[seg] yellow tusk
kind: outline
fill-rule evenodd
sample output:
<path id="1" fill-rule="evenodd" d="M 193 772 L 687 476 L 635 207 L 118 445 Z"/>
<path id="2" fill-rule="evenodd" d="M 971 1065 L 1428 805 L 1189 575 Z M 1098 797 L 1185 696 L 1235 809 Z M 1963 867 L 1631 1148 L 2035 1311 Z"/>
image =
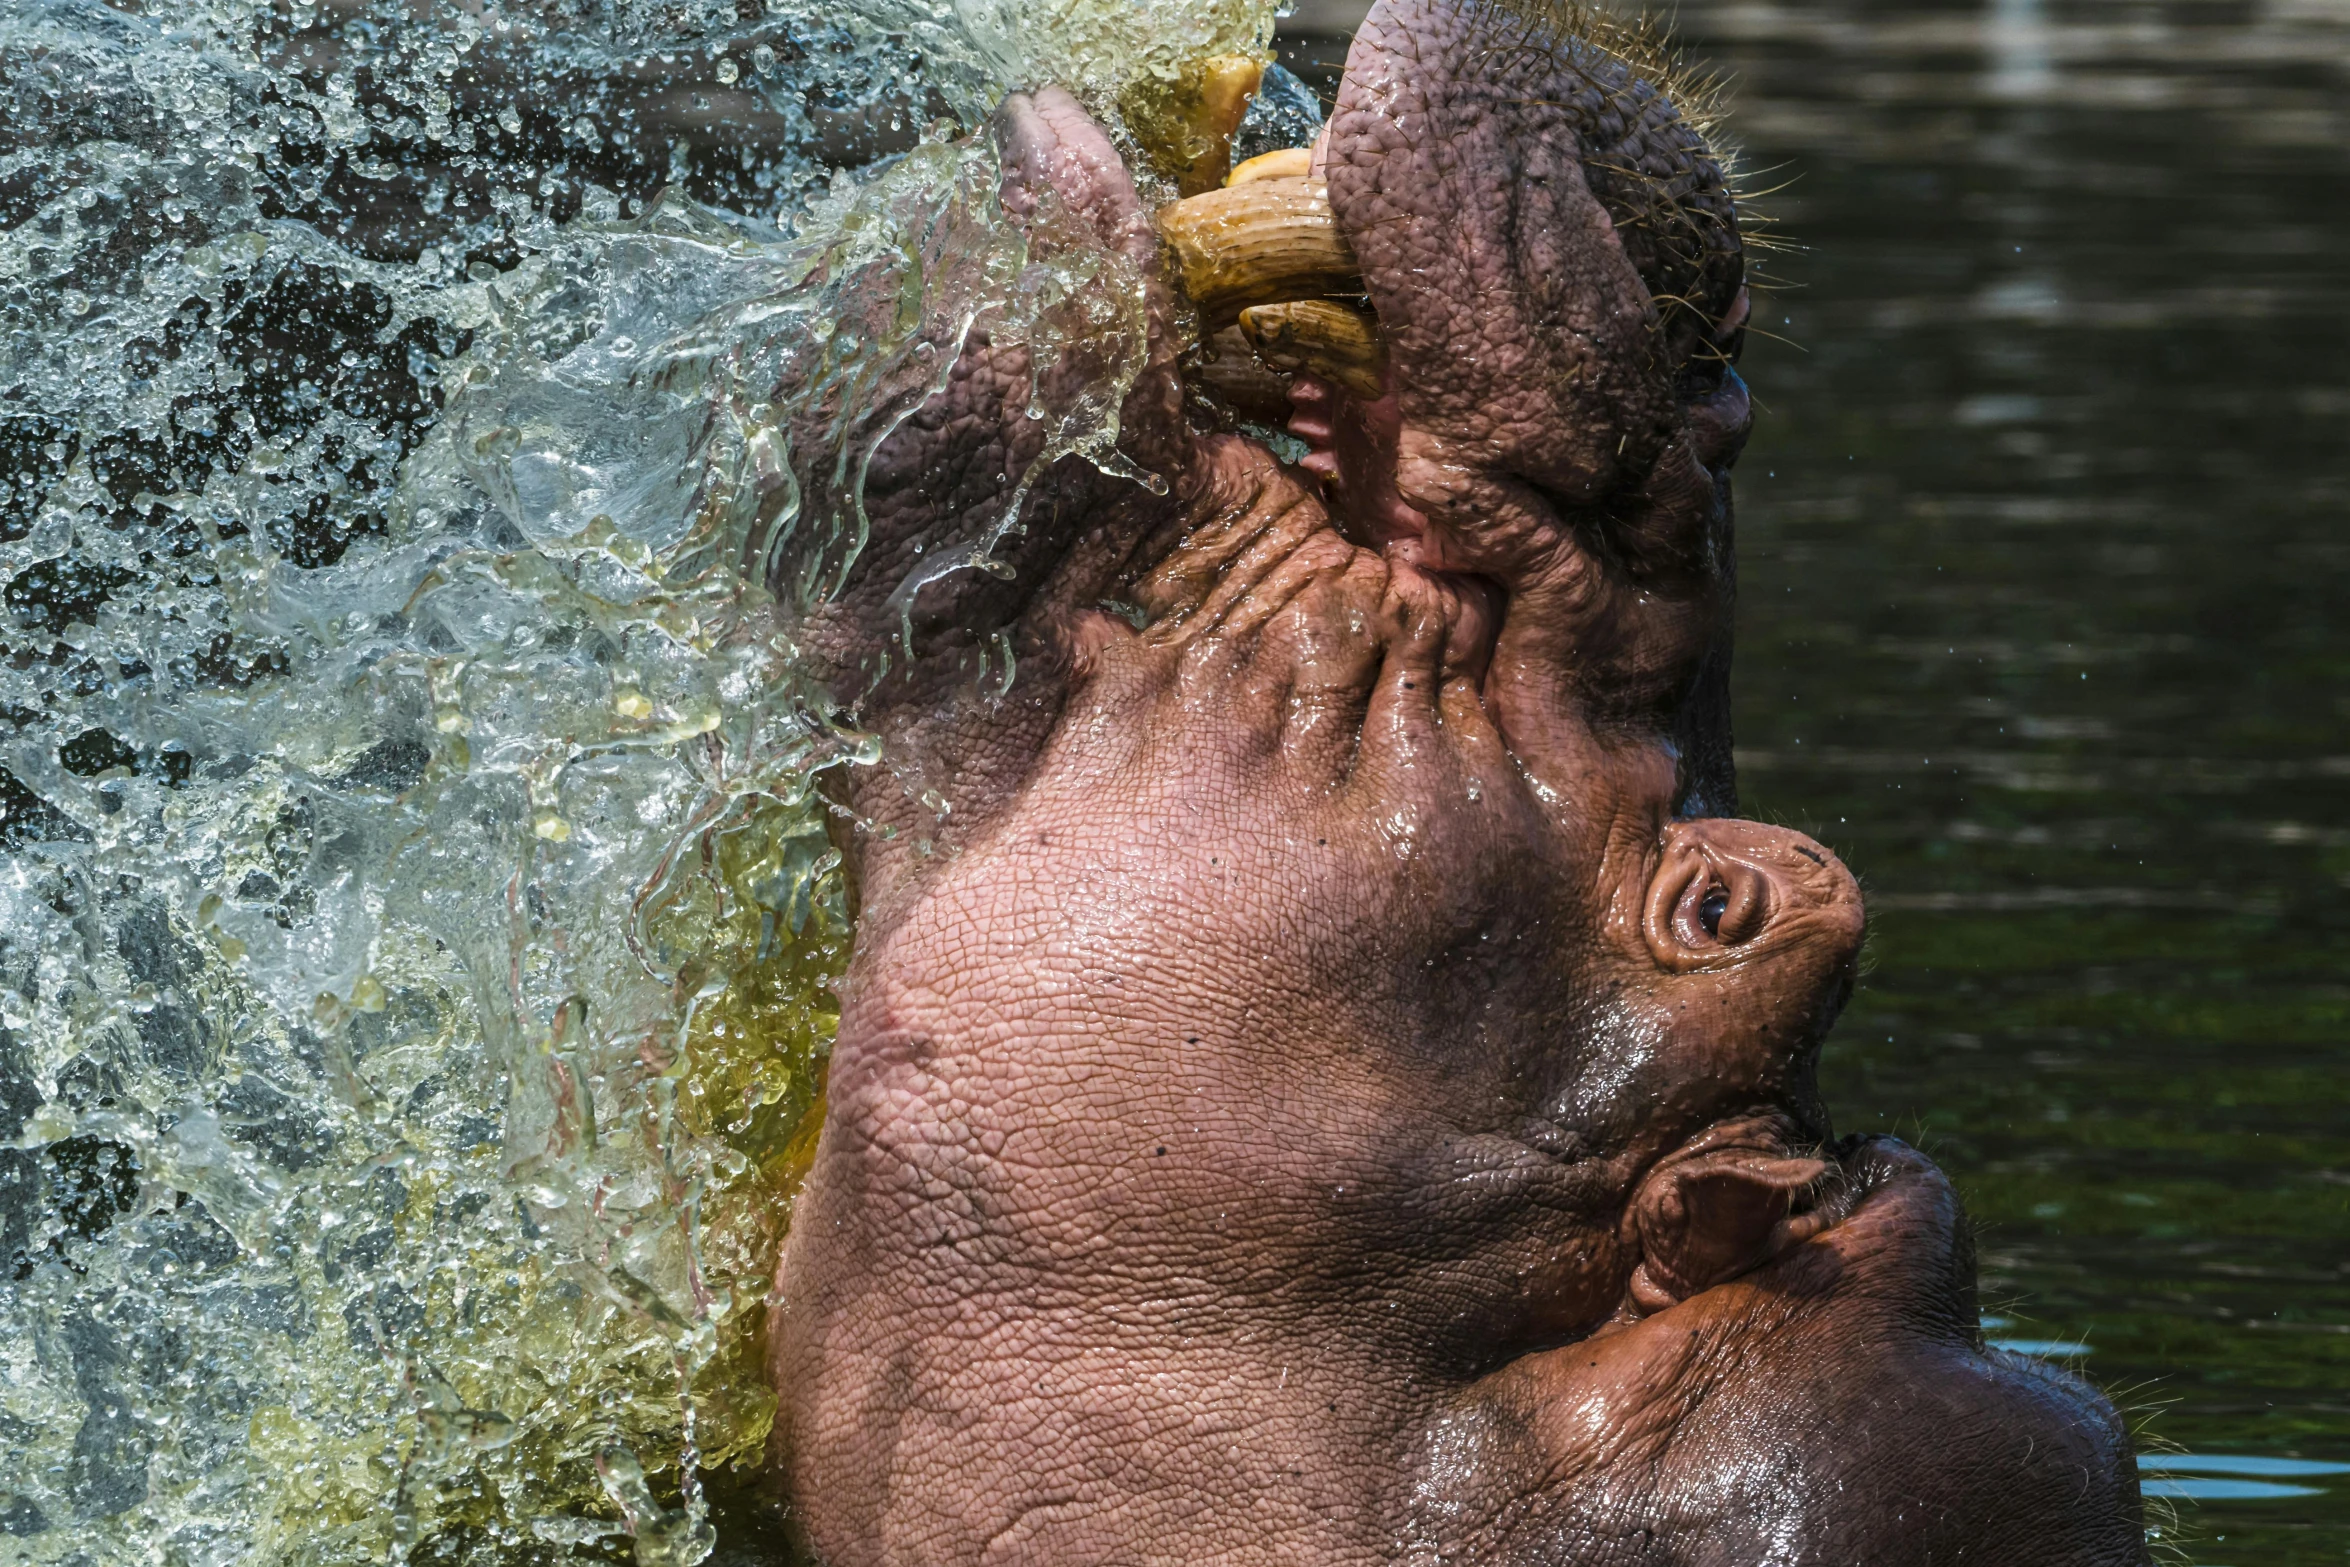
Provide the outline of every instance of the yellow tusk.
<path id="1" fill-rule="evenodd" d="M 1312 150 L 1308 148 L 1288 148 L 1265 153 L 1246 160 L 1233 169 L 1224 182 L 1228 188 L 1261 180 L 1288 178 L 1306 178 L 1310 173 Z"/>
<path id="2" fill-rule="evenodd" d="M 1217 55 L 1190 62 L 1171 80 L 1144 77 L 1121 95 L 1120 110 L 1153 168 L 1175 182 L 1179 194 L 1188 196 L 1219 188 L 1229 168 L 1231 141 L 1260 82 L 1265 62 L 1251 56 Z"/>
<path id="3" fill-rule="evenodd" d="M 1258 356 L 1273 368 L 1292 374 L 1308 374 L 1334 383 L 1367 402 L 1384 395 L 1387 367 L 1385 352 L 1372 319 L 1352 307 L 1331 300 L 1302 300 L 1249 307 L 1240 312 L 1239 326 Z"/>
<path id="4" fill-rule="evenodd" d="M 1203 63 L 1195 125 L 1208 146 L 1184 173 L 1177 188 L 1185 195 L 1216 189 L 1223 182 L 1230 166 L 1231 143 L 1261 82 L 1264 64 L 1261 60 L 1238 56 L 1216 56 Z"/>
<path id="5" fill-rule="evenodd" d="M 1159 210 L 1156 222 L 1175 254 L 1184 287 L 1210 333 L 1232 323 L 1244 307 L 1360 289 L 1359 266 L 1336 225 L 1323 183 L 1306 178 L 1257 179 L 1181 200 Z"/>

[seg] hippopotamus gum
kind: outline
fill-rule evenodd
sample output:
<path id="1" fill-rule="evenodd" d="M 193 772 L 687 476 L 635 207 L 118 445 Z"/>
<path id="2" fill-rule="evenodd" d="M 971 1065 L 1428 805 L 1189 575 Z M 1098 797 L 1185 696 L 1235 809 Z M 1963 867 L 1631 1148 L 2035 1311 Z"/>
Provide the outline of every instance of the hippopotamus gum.
<path id="1" fill-rule="evenodd" d="M 1021 677 L 992 702 L 958 691 L 951 649 L 898 664 L 863 698 L 887 760 L 837 781 L 862 906 L 821 1133 L 780 1265 L 769 1337 L 777 1472 L 806 1545 L 824 1562 L 1920 1563 L 1953 1559 L 2108 1565 L 2145 1561 L 2126 1436 L 2086 1384 L 1981 1347 L 1963 1216 L 1932 1165 L 1887 1139 L 1835 1139 L 1813 1078 L 1818 1045 L 1849 992 L 1862 929 L 1859 887 L 1829 851 L 1792 831 L 1734 819 L 1725 701 L 1733 568 L 1728 473 L 1745 438 L 1743 257 L 1721 161 L 1655 82 L 1641 42 L 1575 12 L 1380 0 L 1357 38 L 1328 131 L 1306 157 L 1151 216 L 1085 111 L 1052 88 L 1013 98 L 999 118 L 1009 212 L 1033 213 L 1046 186 L 1147 279 L 1153 344 L 1121 419 L 1126 451 L 1166 481 L 1164 496 L 1066 465 L 1030 500 L 1019 586 L 943 584 L 927 625 L 1009 630 Z M 1018 350 L 987 343 L 875 459 L 875 539 L 954 522 L 934 474 L 965 469 L 964 447 L 1017 449 Z M 1245 437 L 1188 423 L 1176 284 L 1205 332 L 1255 320 L 1309 455 L 1293 469 Z M 854 582 L 817 635 L 845 671 L 873 636 Z"/>

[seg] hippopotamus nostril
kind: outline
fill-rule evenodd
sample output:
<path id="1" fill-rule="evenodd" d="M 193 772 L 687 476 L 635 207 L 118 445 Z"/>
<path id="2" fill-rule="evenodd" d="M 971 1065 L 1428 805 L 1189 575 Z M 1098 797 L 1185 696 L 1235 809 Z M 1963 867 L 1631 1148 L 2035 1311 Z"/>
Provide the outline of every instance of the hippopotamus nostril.
<path id="1" fill-rule="evenodd" d="M 1799 913 L 1821 900 L 1812 887 L 1772 864 L 1768 837 L 1758 839 L 1755 824 L 1725 821 L 1678 823 L 1668 831 L 1649 885 L 1644 920 L 1652 952 L 1665 967 L 1675 971 L 1720 966 L 1776 928 L 1783 912 Z"/>
<path id="2" fill-rule="evenodd" d="M 1673 923 L 1675 931 L 1692 950 L 1700 949 L 1700 934 L 1724 948 L 1742 946 L 1757 936 L 1768 922 L 1774 901 L 1769 880 L 1751 865 L 1703 854 L 1695 875 L 1691 875 L 1675 910 Z"/>

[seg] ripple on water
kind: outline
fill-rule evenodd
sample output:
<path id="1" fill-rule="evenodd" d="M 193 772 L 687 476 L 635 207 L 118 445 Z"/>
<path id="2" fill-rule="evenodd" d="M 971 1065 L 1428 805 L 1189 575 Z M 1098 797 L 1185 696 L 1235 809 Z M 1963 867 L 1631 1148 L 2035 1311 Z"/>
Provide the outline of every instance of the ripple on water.
<path id="1" fill-rule="evenodd" d="M 2350 1473 L 2350 1464 L 2248 1455 L 2167 1453 L 2142 1455 L 2138 1462 L 2146 1495 L 2200 1501 L 2238 1501 L 2275 1500 L 2323 1495 L 2327 1489 L 2290 1482 L 2302 1478 Z"/>

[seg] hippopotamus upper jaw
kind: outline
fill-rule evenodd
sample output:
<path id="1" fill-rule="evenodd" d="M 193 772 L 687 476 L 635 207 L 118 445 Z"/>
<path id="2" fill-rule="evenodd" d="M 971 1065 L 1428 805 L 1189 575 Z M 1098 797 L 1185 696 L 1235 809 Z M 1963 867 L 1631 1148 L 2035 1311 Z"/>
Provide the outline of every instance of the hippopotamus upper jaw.
<path id="1" fill-rule="evenodd" d="M 1515 749 L 1544 774 L 1571 772 L 1577 763 L 1551 713 L 1568 706 L 1675 737 L 1685 806 L 1733 808 L 1723 700 L 1732 574 L 1727 476 L 1748 428 L 1747 397 L 1731 366 L 1744 332 L 1743 252 L 1724 164 L 1672 100 L 1640 37 L 1593 16 L 1509 0 L 1378 0 L 1357 34 L 1320 157 L 1337 226 L 1353 249 L 1387 354 L 1399 419 L 1394 488 L 1425 520 L 1443 565 L 1491 577 L 1510 601 L 1493 664 L 1496 714 Z"/>
<path id="2" fill-rule="evenodd" d="M 1712 242 L 1670 267 L 1652 243 L 1650 261 L 1665 272 L 1693 271 L 1697 312 L 1710 321 L 1726 315 L 1739 283 L 1737 234 L 1718 165 L 1664 95 L 1598 47 L 1509 4 L 1380 0 L 1357 33 L 1331 125 L 1323 166 L 1338 223 L 1353 247 L 1394 364 L 1406 417 L 1572 505 L 1599 501 L 1652 466 L 1676 424 L 1673 373 L 1689 344 L 1663 334 L 1664 316 L 1626 243 L 1625 221 L 1665 221 L 1674 239 Z M 1672 205 L 1646 220 L 1629 201 Z M 1661 275 L 1656 290 L 1679 294 Z"/>

